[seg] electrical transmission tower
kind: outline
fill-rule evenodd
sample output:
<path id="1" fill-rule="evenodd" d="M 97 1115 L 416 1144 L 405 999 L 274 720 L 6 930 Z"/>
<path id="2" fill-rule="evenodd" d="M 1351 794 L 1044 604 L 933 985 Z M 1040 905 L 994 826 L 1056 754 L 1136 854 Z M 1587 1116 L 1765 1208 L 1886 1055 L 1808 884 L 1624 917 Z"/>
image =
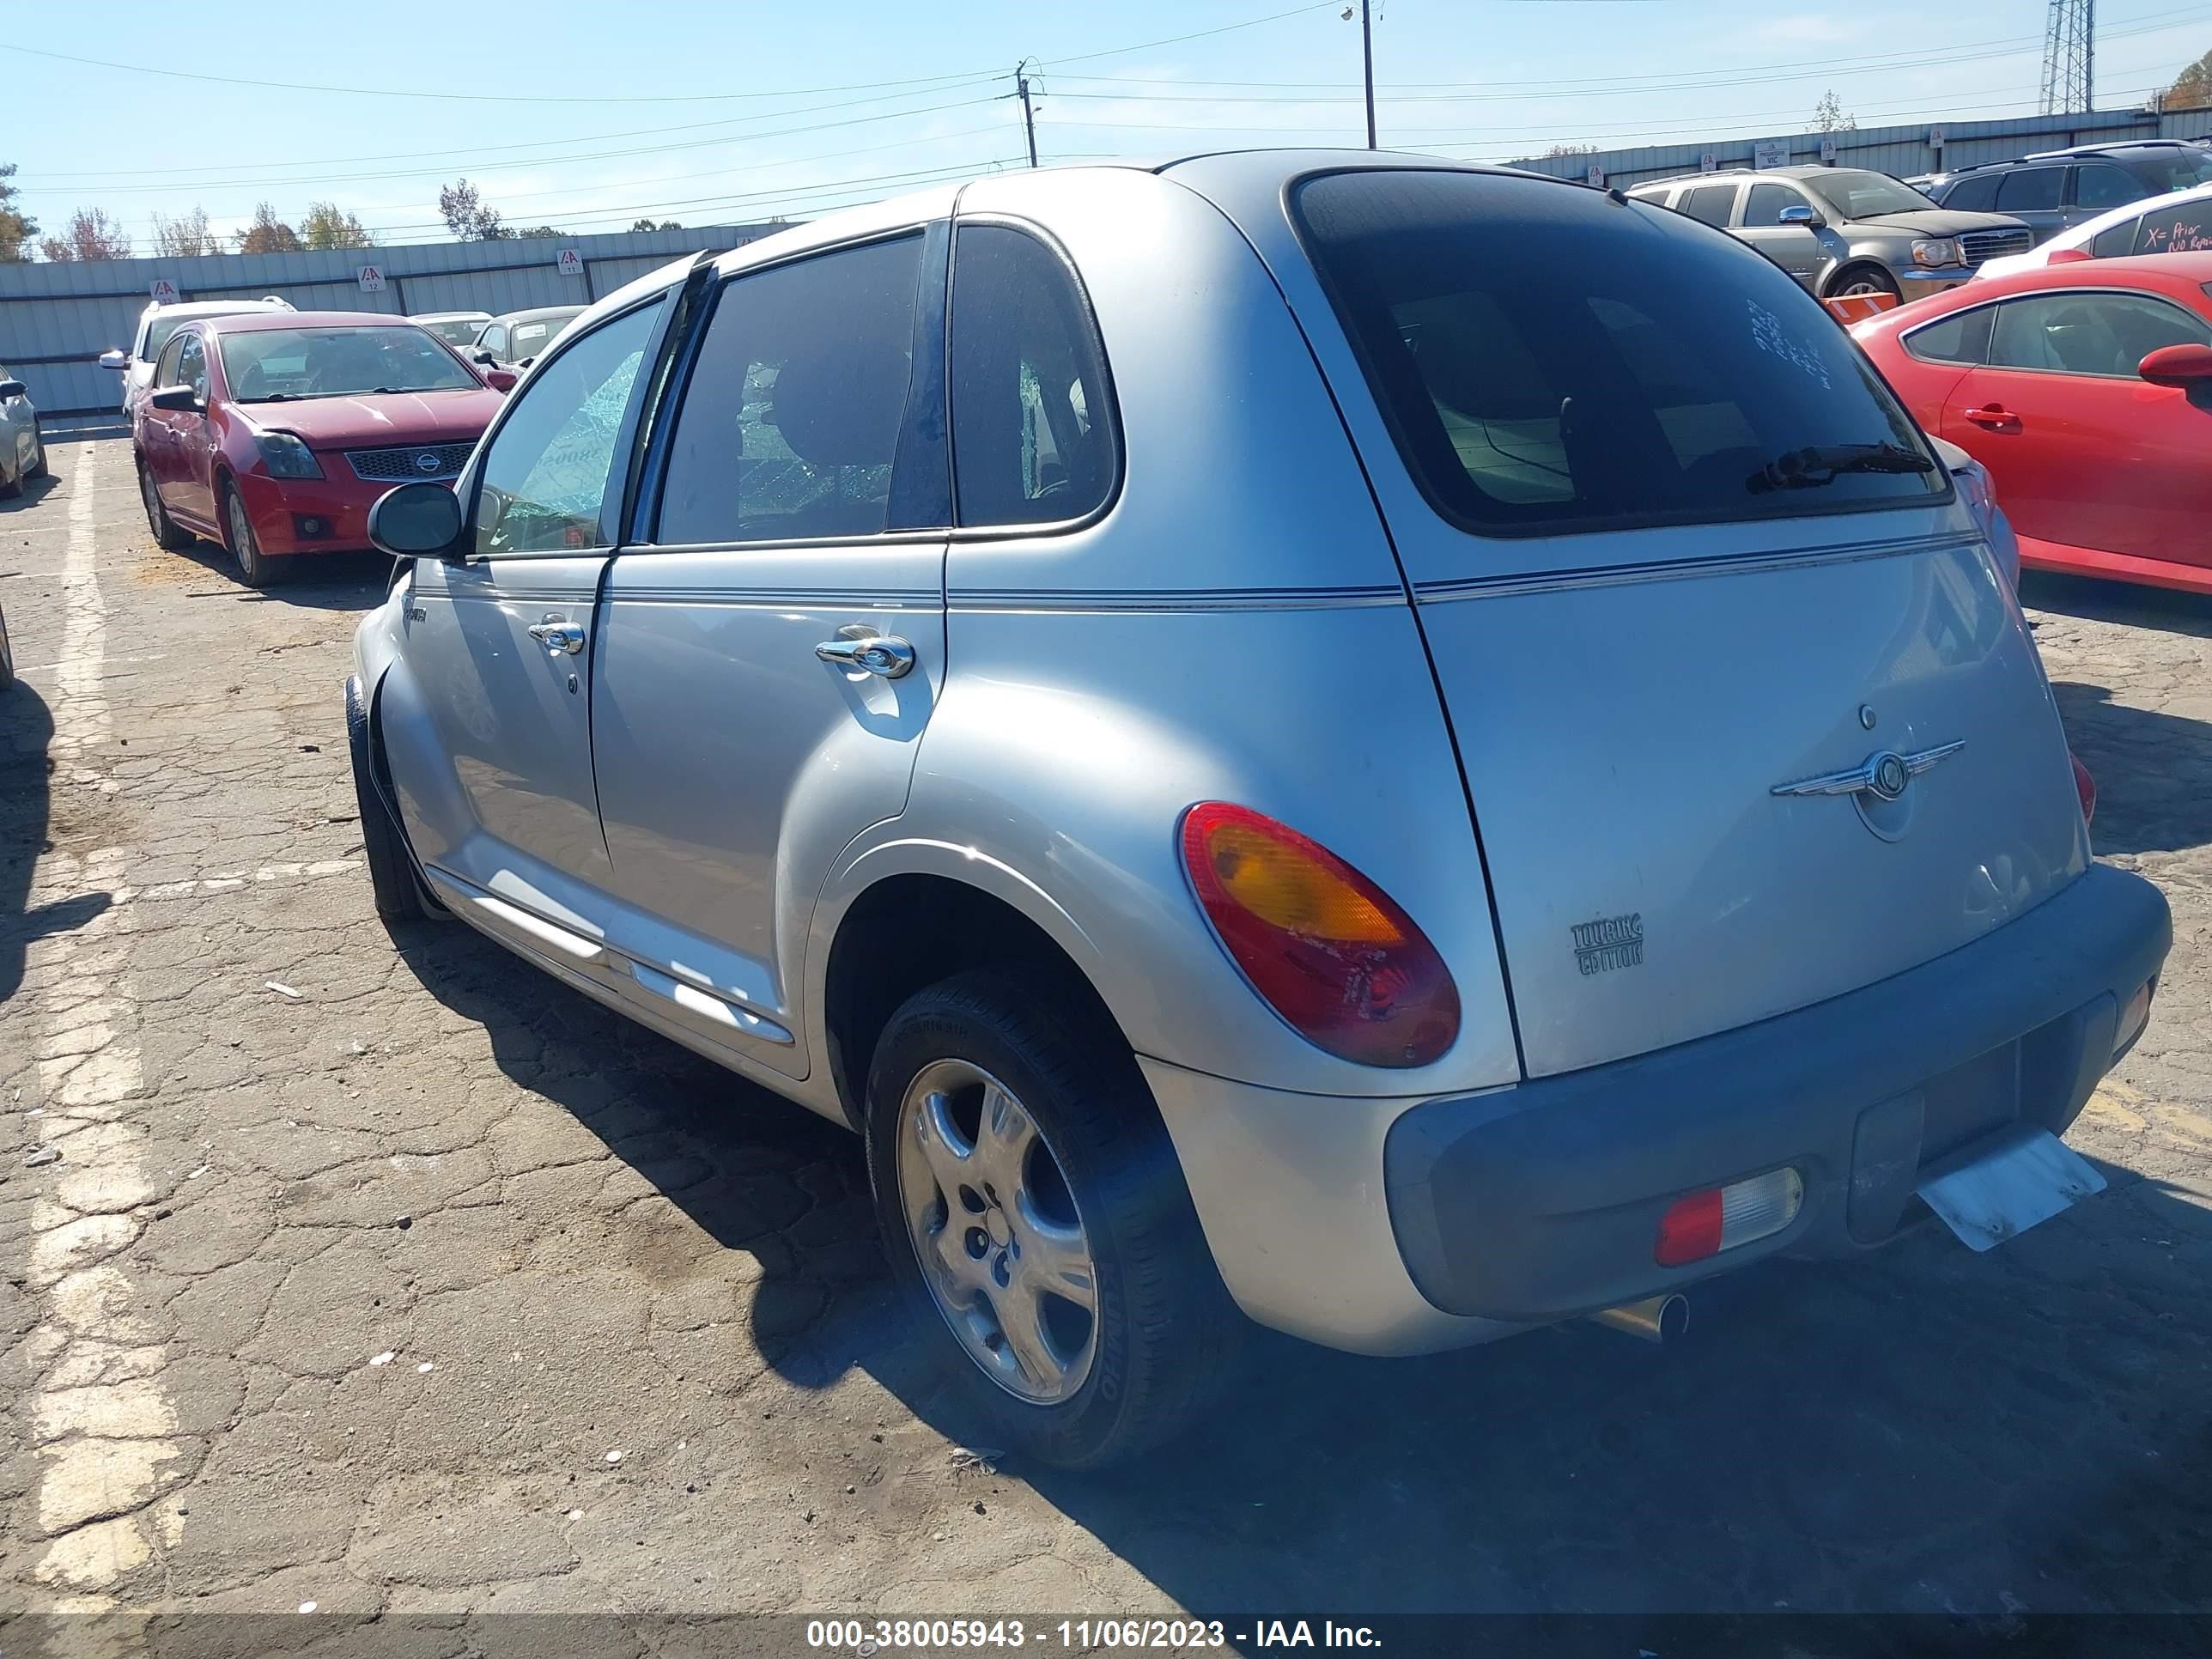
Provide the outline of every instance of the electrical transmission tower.
<path id="1" fill-rule="evenodd" d="M 2087 112 L 2093 109 L 2095 0 L 2050 0 L 2040 98 L 2040 112 L 2046 114 Z"/>

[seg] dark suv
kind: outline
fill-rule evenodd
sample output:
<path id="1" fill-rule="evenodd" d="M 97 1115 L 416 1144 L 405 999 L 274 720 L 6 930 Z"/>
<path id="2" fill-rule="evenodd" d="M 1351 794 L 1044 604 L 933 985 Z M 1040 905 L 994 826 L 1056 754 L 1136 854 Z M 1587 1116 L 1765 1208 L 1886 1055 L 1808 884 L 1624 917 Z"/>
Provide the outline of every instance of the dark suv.
<path id="1" fill-rule="evenodd" d="M 1921 185 L 1927 194 L 1947 209 L 1999 212 L 2028 223 L 2038 242 L 2128 203 L 2212 181 L 2212 150 L 2191 140 L 2158 139 L 2075 146 L 1932 175 Z"/>

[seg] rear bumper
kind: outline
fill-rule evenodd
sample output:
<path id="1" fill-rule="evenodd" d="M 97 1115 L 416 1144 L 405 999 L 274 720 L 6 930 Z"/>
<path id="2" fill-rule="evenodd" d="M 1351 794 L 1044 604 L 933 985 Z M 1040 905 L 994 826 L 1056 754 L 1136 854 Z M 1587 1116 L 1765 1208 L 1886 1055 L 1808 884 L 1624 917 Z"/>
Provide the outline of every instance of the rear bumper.
<path id="1" fill-rule="evenodd" d="M 1919 1170 L 2023 1121 L 2063 1132 L 2112 1062 L 2120 1010 L 2161 967 L 2172 934 L 2164 898 L 2141 878 L 2100 866 L 2003 928 L 1921 967 L 1810 1008 L 1656 1053 L 1472 1097 L 1423 1102 L 1350 1101 L 1255 1090 L 1146 1062 L 1225 1284 L 1255 1319 L 1323 1343 L 1370 1352 L 1405 1352 L 1459 1346 L 1650 1296 L 1784 1250 L 1838 1254 L 1883 1243 L 1910 1217 Z M 1684 1267 L 1660 1267 L 1652 1255 L 1660 1215 L 1676 1197 L 1787 1166 L 1798 1170 L 1805 1191 L 1801 1212 L 1785 1231 Z"/>

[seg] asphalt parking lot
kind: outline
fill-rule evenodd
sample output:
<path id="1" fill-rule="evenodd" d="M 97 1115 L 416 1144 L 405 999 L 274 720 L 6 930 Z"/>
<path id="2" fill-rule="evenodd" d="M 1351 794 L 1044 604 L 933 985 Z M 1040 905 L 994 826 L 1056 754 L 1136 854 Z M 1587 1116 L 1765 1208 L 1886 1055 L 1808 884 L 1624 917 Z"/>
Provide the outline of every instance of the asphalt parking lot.
<path id="1" fill-rule="evenodd" d="M 455 926 L 388 934 L 374 918 L 361 857 L 340 698 L 356 616 L 381 593 L 383 561 L 350 559 L 262 595 L 236 586 L 218 550 L 163 554 L 147 534 L 123 441 L 54 442 L 54 481 L 0 508 L 0 592 L 25 684 L 0 701 L 0 1602 L 22 1607 L 864 1613 L 1589 1610 L 2206 1611 L 2212 1601 L 2212 601 L 2033 578 L 2026 594 L 2075 748 L 2100 781 L 2099 853 L 2157 880 L 2174 907 L 2176 945 L 2149 1035 L 2094 1100 L 2074 1137 L 2112 1190 L 1985 1257 L 1925 1230 L 1876 1259 L 1746 1273 L 1698 1295 L 1691 1341 L 1663 1352 L 1587 1326 L 1423 1361 L 1373 1362 L 1263 1340 L 1240 1398 L 1202 1439 L 1112 1480 L 974 1465 L 969 1429 L 893 1310 L 869 1222 L 858 1142 L 618 1019 Z"/>

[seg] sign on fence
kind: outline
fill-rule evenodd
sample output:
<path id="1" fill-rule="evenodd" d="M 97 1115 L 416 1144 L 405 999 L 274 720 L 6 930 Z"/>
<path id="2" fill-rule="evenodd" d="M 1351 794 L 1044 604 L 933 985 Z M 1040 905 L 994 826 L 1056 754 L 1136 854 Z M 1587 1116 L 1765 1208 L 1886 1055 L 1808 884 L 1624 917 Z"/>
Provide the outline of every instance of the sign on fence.
<path id="1" fill-rule="evenodd" d="M 179 297 L 179 290 L 172 279 L 163 277 L 155 279 L 150 285 L 149 292 L 152 301 L 157 305 L 167 305 L 177 303 Z"/>
<path id="2" fill-rule="evenodd" d="M 1753 165 L 1755 169 L 1764 171 L 1775 169 L 1788 165 L 1790 158 L 1790 145 L 1786 139 L 1758 140 L 1753 146 Z"/>
<path id="3" fill-rule="evenodd" d="M 380 267 L 374 264 L 363 264 L 358 268 L 357 277 L 360 289 L 364 292 L 375 293 L 383 291 L 386 285 L 385 277 Z"/>
<path id="4" fill-rule="evenodd" d="M 1607 177 L 1605 169 L 1601 167 L 1592 164 L 1587 169 L 1586 176 L 1589 185 L 1593 188 L 1601 189 L 1605 187 Z"/>
<path id="5" fill-rule="evenodd" d="M 1708 149 L 1701 153 L 1699 167 L 1701 173 L 1711 173 L 1717 171 L 1718 164 L 1717 152 Z"/>
<path id="6" fill-rule="evenodd" d="M 560 274 L 564 276 L 581 278 L 585 274 L 584 262 L 580 252 L 574 248 L 562 248 L 557 253 L 557 264 Z"/>
<path id="7" fill-rule="evenodd" d="M 1838 151 L 1837 141 L 1832 137 L 1825 136 L 1821 138 L 1820 149 L 1820 160 L 1823 165 L 1833 165 L 1837 158 Z"/>

